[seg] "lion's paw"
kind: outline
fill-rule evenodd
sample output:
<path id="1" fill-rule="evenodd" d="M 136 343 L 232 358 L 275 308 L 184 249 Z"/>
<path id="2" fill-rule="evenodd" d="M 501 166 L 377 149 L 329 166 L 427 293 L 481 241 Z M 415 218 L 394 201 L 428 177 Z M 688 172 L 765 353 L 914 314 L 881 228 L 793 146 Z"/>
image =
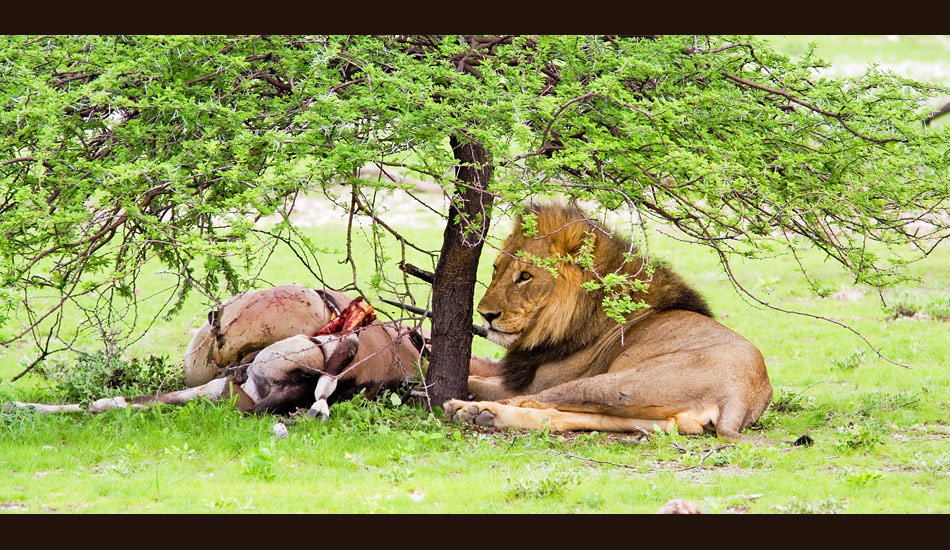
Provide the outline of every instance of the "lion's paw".
<path id="1" fill-rule="evenodd" d="M 485 427 L 494 427 L 496 414 L 489 409 L 491 403 L 487 402 L 470 402 L 453 399 L 445 403 L 443 407 L 446 421 L 473 424 Z"/>

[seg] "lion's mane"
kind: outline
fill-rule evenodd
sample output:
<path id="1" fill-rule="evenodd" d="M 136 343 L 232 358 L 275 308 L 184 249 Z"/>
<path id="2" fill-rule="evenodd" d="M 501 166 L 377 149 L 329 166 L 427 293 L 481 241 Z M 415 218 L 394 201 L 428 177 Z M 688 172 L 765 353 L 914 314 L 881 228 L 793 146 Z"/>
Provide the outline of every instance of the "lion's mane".
<path id="1" fill-rule="evenodd" d="M 536 232 L 531 236 L 526 236 L 523 228 L 524 216 L 518 216 L 512 233 L 504 243 L 504 251 L 514 254 L 523 249 L 528 239 L 548 239 L 553 252 L 563 257 L 576 257 L 591 234 L 594 239 L 593 255 L 595 271 L 600 274 L 616 272 L 630 275 L 649 282 L 649 288 L 632 295 L 634 301 L 642 301 L 657 312 L 675 309 L 688 310 L 712 317 L 711 310 L 702 296 L 683 281 L 681 277 L 665 266 L 656 265 L 651 277 L 643 267 L 644 260 L 631 245 L 630 240 L 609 231 L 591 219 L 580 209 L 571 205 L 541 203 L 528 205 L 527 211 L 536 216 Z M 501 365 L 506 387 L 519 392 L 533 381 L 536 368 L 542 364 L 564 359 L 592 345 L 614 323 L 604 312 L 602 304 L 605 294 L 604 290 L 587 291 L 580 284 L 594 279 L 594 274 L 571 261 L 561 261 L 557 263 L 558 276 L 554 279 L 555 289 L 545 308 L 540 312 L 517 347 L 509 350 Z"/>

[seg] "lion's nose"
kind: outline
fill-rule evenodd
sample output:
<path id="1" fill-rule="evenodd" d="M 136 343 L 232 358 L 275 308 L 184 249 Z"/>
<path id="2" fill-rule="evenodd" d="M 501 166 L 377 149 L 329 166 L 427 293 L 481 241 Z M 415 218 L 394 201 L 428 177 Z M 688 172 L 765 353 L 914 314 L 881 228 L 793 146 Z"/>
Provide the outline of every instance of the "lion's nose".
<path id="1" fill-rule="evenodd" d="M 500 313 L 486 312 L 479 312 L 482 317 L 484 318 L 486 322 L 490 325 L 493 320 L 498 318 L 501 314 Z"/>

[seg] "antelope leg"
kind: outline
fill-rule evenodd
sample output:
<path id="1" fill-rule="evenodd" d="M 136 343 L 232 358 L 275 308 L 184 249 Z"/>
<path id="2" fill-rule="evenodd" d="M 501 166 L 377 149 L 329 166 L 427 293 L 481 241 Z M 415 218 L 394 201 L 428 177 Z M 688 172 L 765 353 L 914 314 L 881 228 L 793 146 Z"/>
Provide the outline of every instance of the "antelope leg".
<path id="1" fill-rule="evenodd" d="M 337 384 L 337 378 L 329 375 L 324 375 L 319 380 L 315 392 L 315 402 L 308 411 L 307 415 L 311 418 L 315 418 L 319 413 L 322 421 L 327 422 L 329 415 L 329 407 L 326 400 L 333 392 L 336 388 Z"/>

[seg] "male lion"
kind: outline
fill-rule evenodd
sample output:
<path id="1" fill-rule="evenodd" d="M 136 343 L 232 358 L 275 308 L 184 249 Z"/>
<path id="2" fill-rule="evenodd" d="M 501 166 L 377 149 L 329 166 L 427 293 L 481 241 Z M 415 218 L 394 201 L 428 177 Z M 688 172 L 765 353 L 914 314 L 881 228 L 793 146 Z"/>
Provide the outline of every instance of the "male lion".
<path id="1" fill-rule="evenodd" d="M 499 377 L 469 376 L 469 388 L 477 401 L 449 400 L 444 406 L 447 418 L 501 428 L 538 429 L 547 422 L 550 430 L 653 431 L 655 427 L 690 434 L 712 432 L 728 440 L 753 440 L 740 432 L 758 419 L 771 401 L 772 391 L 761 352 L 738 334 L 714 320 L 704 299 L 671 270 L 658 266 L 649 279 L 642 257 L 623 262 L 632 245 L 594 223 L 577 207 L 547 204 L 528 206 L 536 216 L 536 236 L 526 236 L 520 216 L 494 264 L 493 280 L 477 308 L 484 320 L 491 340 L 509 349 L 499 365 Z M 586 242 L 593 242 L 594 271 L 601 276 L 616 272 L 651 281 L 647 290 L 631 296 L 649 306 L 627 315 L 622 327 L 603 312 L 604 291 L 587 291 L 579 285 L 596 277 L 576 261 Z M 529 258 L 557 258 L 555 276 Z"/>

